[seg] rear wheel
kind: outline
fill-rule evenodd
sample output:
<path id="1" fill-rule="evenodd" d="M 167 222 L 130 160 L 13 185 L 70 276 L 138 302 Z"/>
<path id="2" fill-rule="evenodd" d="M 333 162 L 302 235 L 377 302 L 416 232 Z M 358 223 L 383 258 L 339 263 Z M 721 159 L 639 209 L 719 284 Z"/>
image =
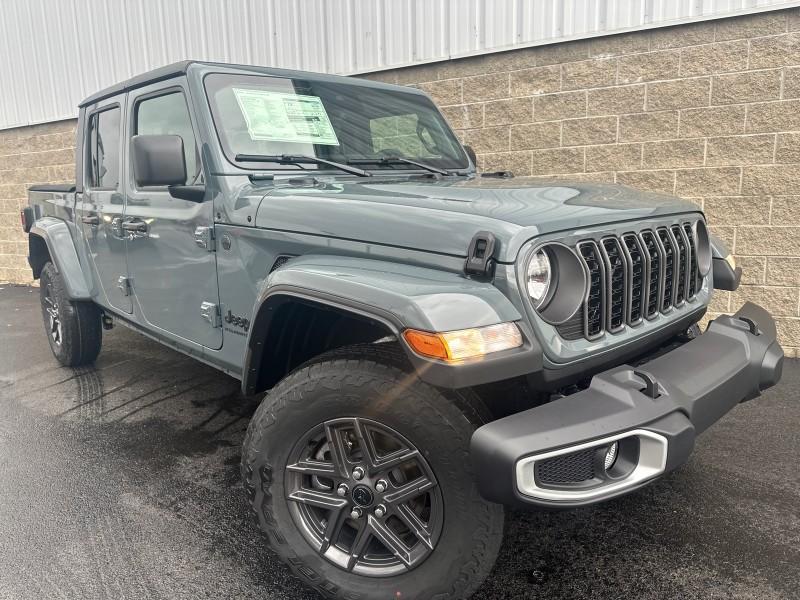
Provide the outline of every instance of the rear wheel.
<path id="1" fill-rule="evenodd" d="M 467 598 L 483 580 L 493 566 L 502 537 L 503 507 L 482 500 L 475 487 L 467 451 L 471 434 L 483 422 L 479 401 L 469 393 L 446 394 L 418 380 L 405 366 L 402 355 L 386 343 L 341 350 L 293 373 L 269 393 L 252 419 L 245 442 L 242 465 L 245 486 L 260 526 L 268 535 L 271 546 L 299 577 L 328 597 L 369 599 L 402 598 Z"/>
<path id="2" fill-rule="evenodd" d="M 91 302 L 71 301 L 67 296 L 62 278 L 52 263 L 47 263 L 42 270 L 40 280 L 40 298 L 45 329 L 52 352 L 58 361 L 65 366 L 74 367 L 94 362 L 100 352 L 102 341 L 102 331 L 99 308 Z"/>

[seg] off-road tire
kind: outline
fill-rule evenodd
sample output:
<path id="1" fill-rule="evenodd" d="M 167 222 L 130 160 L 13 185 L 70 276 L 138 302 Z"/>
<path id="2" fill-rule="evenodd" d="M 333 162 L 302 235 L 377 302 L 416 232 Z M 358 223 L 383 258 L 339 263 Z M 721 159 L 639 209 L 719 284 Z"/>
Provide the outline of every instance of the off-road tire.
<path id="1" fill-rule="evenodd" d="M 40 298 L 45 329 L 51 349 L 55 357 L 64 367 L 75 367 L 93 363 L 99 354 L 102 343 L 102 329 L 99 309 L 94 303 L 70 300 L 67 295 L 62 277 L 53 264 L 49 262 L 43 267 L 40 278 Z M 59 341 L 53 337 L 50 311 L 54 311 L 60 323 Z"/>
<path id="2" fill-rule="evenodd" d="M 244 443 L 241 468 L 248 499 L 272 550 L 287 564 L 295 575 L 327 598 L 353 600 L 468 598 L 488 575 L 495 562 L 502 539 L 504 512 L 502 506 L 482 500 L 476 488 L 468 453 L 470 437 L 476 428 L 487 421 L 487 412 L 476 395 L 467 389 L 458 392 L 442 391 L 421 381 L 413 374 L 402 351 L 393 343 L 347 347 L 319 357 L 290 374 L 268 393 L 251 420 Z M 307 542 L 293 520 L 286 494 L 286 464 L 292 448 L 307 431 L 325 421 L 343 417 L 358 417 L 380 422 L 405 436 L 427 460 L 441 488 L 445 519 L 439 541 L 426 560 L 408 572 L 386 577 L 371 577 L 350 573 L 326 560 Z"/>

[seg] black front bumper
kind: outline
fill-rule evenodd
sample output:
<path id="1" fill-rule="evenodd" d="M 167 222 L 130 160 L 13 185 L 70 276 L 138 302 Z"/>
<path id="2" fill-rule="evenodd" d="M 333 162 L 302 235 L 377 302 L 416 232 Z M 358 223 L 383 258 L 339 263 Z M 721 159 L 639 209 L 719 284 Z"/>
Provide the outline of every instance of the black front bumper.
<path id="1" fill-rule="evenodd" d="M 732 316 L 722 316 L 712 322 L 704 334 L 672 351 L 636 368 L 624 365 L 595 376 L 587 389 L 538 407 L 490 423 L 476 430 L 471 441 L 471 457 L 481 494 L 488 500 L 509 505 L 533 505 L 562 508 L 590 504 L 627 493 L 684 463 L 692 451 L 696 437 L 739 403 L 759 396 L 762 391 L 776 384 L 781 376 L 783 352 L 776 339 L 775 323 L 769 314 L 759 306 L 749 303 Z M 592 443 L 623 438 L 629 434 L 637 439 L 633 459 L 645 461 L 648 444 L 656 443 L 658 458 L 627 485 L 624 476 L 599 478 L 585 486 L 569 484 L 547 491 L 548 485 L 535 483 L 536 477 L 527 468 L 533 469 L 549 456 L 570 453 L 573 448 L 592 448 Z M 653 382 L 648 391 L 647 379 Z"/>

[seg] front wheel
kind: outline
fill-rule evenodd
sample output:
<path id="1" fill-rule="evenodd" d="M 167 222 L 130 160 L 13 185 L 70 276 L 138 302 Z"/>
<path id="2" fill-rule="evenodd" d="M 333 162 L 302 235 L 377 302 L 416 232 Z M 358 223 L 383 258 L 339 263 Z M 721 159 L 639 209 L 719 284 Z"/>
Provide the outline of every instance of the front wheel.
<path id="1" fill-rule="evenodd" d="M 339 351 L 293 373 L 268 394 L 250 423 L 243 451 L 242 470 L 251 505 L 274 551 L 289 565 L 295 574 L 328 597 L 345 599 L 426 598 L 467 598 L 489 574 L 502 540 L 503 508 L 483 500 L 476 491 L 468 454 L 470 435 L 483 422 L 478 399 L 466 393 L 446 394 L 422 382 L 410 374 L 397 350 L 384 343 Z"/>
<path id="2" fill-rule="evenodd" d="M 92 363 L 98 356 L 102 343 L 102 331 L 99 308 L 90 302 L 71 301 L 66 292 L 63 280 L 53 264 L 48 262 L 42 269 L 40 280 L 40 298 L 43 318 L 49 344 L 55 357 L 63 366 L 74 367 Z"/>

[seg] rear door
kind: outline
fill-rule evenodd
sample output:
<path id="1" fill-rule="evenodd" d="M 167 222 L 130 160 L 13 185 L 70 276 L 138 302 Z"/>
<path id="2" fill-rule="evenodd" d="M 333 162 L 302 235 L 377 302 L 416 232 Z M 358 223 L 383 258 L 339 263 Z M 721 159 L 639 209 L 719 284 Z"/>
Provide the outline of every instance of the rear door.
<path id="1" fill-rule="evenodd" d="M 83 146 L 85 150 L 83 164 L 84 192 L 78 210 L 78 224 L 81 228 L 94 274 L 98 303 L 126 313 L 132 313 L 132 300 L 127 278 L 128 272 L 126 260 L 126 240 L 119 228 L 125 207 L 125 196 L 122 184 L 124 110 L 125 96 L 121 95 L 101 101 L 87 109 Z"/>
<path id="2" fill-rule="evenodd" d="M 222 347 L 222 330 L 219 325 L 216 256 L 212 247 L 202 245 L 202 232 L 213 232 L 213 201 L 193 202 L 172 197 L 166 187 L 138 188 L 134 182 L 131 162 L 128 158 L 125 180 L 127 201 L 124 219 L 126 231 L 141 228 L 129 234 L 127 247 L 128 266 L 137 305 L 137 316 L 148 325 L 183 339 L 214 349 Z M 154 84 L 128 93 L 127 145 L 129 149 L 131 136 L 139 134 L 178 134 L 183 140 L 188 185 L 202 183 L 202 172 L 196 133 L 184 79 Z"/>

